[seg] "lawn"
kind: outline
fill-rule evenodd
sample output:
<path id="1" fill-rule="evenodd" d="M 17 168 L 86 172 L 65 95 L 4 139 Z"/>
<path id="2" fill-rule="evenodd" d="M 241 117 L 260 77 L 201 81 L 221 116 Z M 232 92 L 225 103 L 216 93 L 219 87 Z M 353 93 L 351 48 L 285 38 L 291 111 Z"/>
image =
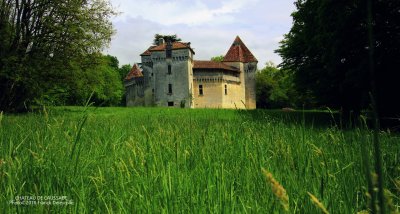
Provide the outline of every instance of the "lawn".
<path id="1" fill-rule="evenodd" d="M 330 213 L 355 213 L 369 208 L 368 188 L 365 170 L 366 161 L 362 161 L 362 154 L 367 157 L 373 168 L 372 132 L 365 128 L 341 129 L 341 124 L 336 114 L 328 112 L 288 112 L 261 110 L 248 111 L 208 109 L 55 107 L 20 115 L 0 115 L 0 210 L 5 213 L 144 213 L 280 213 L 286 211 L 290 213 L 321 213 L 324 206 Z M 387 190 L 386 197 L 391 200 L 387 209 L 400 210 L 400 136 L 383 130 L 379 134 L 383 160 L 384 183 Z"/>

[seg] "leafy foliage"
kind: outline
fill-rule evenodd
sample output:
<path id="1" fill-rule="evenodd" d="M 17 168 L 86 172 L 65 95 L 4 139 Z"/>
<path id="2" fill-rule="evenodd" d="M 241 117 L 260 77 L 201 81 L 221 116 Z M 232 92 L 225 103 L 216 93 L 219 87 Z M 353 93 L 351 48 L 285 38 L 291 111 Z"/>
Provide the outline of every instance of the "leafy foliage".
<path id="1" fill-rule="evenodd" d="M 162 39 L 166 42 L 172 42 L 181 41 L 181 38 L 177 38 L 179 37 L 175 34 L 173 35 L 167 35 L 155 34 L 153 42 L 153 45 L 158 45 L 160 40 L 161 39 Z"/>
<path id="2" fill-rule="evenodd" d="M 92 67 L 85 68 L 81 74 L 83 74 L 81 81 L 78 86 L 81 91 L 77 91 L 75 100 L 79 100 L 81 102 L 78 104 L 84 103 L 90 95 L 90 93 L 94 92 L 92 100 L 97 105 L 118 105 L 120 101 L 123 94 L 123 90 L 122 81 L 120 81 L 118 70 L 118 64 L 115 64 L 115 57 L 107 56 L 102 56 L 96 64 L 96 66 Z M 111 66 L 113 62 L 115 67 Z"/>
<path id="3" fill-rule="evenodd" d="M 126 65 L 122 65 L 118 70 L 120 77 L 121 80 L 123 80 L 127 75 L 131 69 L 132 67 L 132 65 L 128 64 L 124 64 Z"/>
<path id="4" fill-rule="evenodd" d="M 377 85 L 378 91 L 378 108 L 381 115 L 399 116 L 400 104 L 395 104 L 391 101 L 398 96 L 396 91 L 400 91 L 399 84 L 396 84 L 395 71 L 400 65 L 400 61 L 396 59 L 400 54 L 400 29 L 396 23 L 400 18 L 400 2 L 393 0 L 381 1 L 373 0 L 372 33 L 374 42 L 374 60 L 375 74 L 370 74 L 369 69 L 368 53 L 371 48 L 368 44 L 369 38 L 368 33 L 367 8 L 366 1 L 357 0 L 345 1 L 329 1 L 299 0 L 295 3 L 297 10 L 292 14 L 293 20 L 293 26 L 282 42 L 280 47 L 277 51 L 282 57 L 283 61 L 281 65 L 284 69 L 293 72 L 296 86 L 299 91 L 310 91 L 316 98 L 319 105 L 326 105 L 336 108 L 342 108 L 346 112 L 352 110 L 359 112 L 362 108 L 367 108 L 370 102 L 371 82 Z"/>
<path id="5" fill-rule="evenodd" d="M 91 95 L 93 93 L 91 102 L 94 102 L 94 105 L 112 106 L 119 105 L 123 94 L 123 86 L 118 71 L 118 63 L 115 67 L 111 66 L 116 58 L 112 56 L 105 56 L 98 54 L 93 54 L 77 62 L 76 61 L 70 62 L 70 65 L 74 76 L 68 77 L 64 77 L 63 81 L 52 80 L 56 83 L 50 82 L 44 89 L 40 96 L 35 98 L 35 104 L 44 105 L 83 105 Z"/>
<path id="6" fill-rule="evenodd" d="M 219 55 L 219 56 L 212 57 L 211 60 L 211 61 L 218 62 L 222 62 L 224 60 L 224 56 L 223 55 Z"/>
<path id="7" fill-rule="evenodd" d="M 0 5 L 0 63 L 0 88 L 2 92 L 0 96 L 0 109 L 7 111 L 17 111 L 26 110 L 31 104 L 50 101 L 55 103 L 74 104 L 75 92 L 80 89 L 75 86 L 84 85 L 83 81 L 93 81 L 89 79 L 81 79 L 90 76 L 95 77 L 94 69 L 102 66 L 101 59 L 99 53 L 109 42 L 114 32 L 109 18 L 115 14 L 107 0 L 98 0 L 82 1 L 78 0 L 58 1 L 33 0 L 29 1 L 19 0 L 3 0 Z M 84 94 L 90 94 L 93 88 L 87 88 Z"/>
<path id="8" fill-rule="evenodd" d="M 293 83 L 293 79 L 291 73 L 286 70 L 280 69 L 275 66 L 272 62 L 268 62 L 265 67 L 256 74 L 256 78 L 257 108 L 274 108 L 291 107 L 295 107 L 305 103 L 309 104 L 311 102 L 301 97 L 299 98 L 298 94 L 294 87 Z"/>

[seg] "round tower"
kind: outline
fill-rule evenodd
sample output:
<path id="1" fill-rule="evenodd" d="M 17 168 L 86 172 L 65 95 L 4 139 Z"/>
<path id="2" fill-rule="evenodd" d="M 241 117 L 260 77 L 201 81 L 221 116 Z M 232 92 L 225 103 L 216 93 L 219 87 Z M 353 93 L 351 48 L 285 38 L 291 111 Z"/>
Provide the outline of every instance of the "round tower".
<path id="1" fill-rule="evenodd" d="M 237 36 L 231 46 L 224 58 L 223 63 L 227 64 L 231 66 L 235 67 L 240 70 L 240 79 L 242 86 L 243 91 L 242 92 L 243 100 L 244 106 L 245 104 L 246 109 L 256 109 L 256 85 L 255 74 L 257 70 L 257 65 L 258 61 L 251 52 L 242 41 L 239 36 Z"/>

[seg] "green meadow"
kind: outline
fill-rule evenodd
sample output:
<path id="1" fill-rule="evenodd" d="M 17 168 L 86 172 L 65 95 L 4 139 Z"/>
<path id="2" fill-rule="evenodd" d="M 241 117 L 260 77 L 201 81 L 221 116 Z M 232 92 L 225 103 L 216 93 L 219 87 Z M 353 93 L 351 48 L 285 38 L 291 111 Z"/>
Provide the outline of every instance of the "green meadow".
<path id="1" fill-rule="evenodd" d="M 284 213 L 321 213 L 325 210 L 331 213 L 355 213 L 369 210 L 371 198 L 368 193 L 367 173 L 375 184 L 377 177 L 366 172 L 367 162 L 372 172 L 374 165 L 372 131 L 361 125 L 356 128 L 343 128 L 335 112 L 288 112 L 265 110 L 248 111 L 207 109 L 137 108 L 54 107 L 20 115 L 4 114 L 0 115 L 0 212 L 5 213 Z M 383 130 L 379 134 L 383 161 L 383 178 L 386 191 L 387 210 L 400 211 L 400 135 Z"/>

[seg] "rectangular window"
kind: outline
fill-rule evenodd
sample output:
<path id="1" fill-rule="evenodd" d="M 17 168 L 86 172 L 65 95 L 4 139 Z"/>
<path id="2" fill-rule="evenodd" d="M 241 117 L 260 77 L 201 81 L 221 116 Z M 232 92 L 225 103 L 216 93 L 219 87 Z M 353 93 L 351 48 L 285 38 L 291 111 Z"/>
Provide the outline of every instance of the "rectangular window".
<path id="1" fill-rule="evenodd" d="M 227 95 L 227 87 L 226 83 L 224 87 L 225 91 L 225 95 Z"/>
<path id="2" fill-rule="evenodd" d="M 203 85 L 199 85 L 199 95 L 203 95 Z"/>
<path id="3" fill-rule="evenodd" d="M 168 106 L 174 106 L 174 102 L 168 102 Z"/>
<path id="4" fill-rule="evenodd" d="M 172 69 L 170 64 L 169 66 L 168 64 L 168 74 L 171 74 L 171 69 Z"/>
<path id="5" fill-rule="evenodd" d="M 171 94 L 172 94 L 172 84 L 168 84 L 168 93 Z"/>

